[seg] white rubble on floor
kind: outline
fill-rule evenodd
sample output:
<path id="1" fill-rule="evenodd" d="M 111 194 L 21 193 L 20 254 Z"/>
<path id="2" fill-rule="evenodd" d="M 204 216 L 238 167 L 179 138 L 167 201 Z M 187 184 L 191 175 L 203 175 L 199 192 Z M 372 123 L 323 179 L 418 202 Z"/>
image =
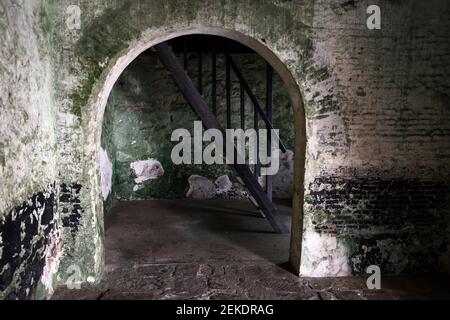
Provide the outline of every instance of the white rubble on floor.
<path id="1" fill-rule="evenodd" d="M 216 187 L 212 181 L 205 177 L 197 175 L 191 175 L 188 179 L 189 185 L 189 189 L 186 195 L 187 198 L 200 199 L 212 199 L 216 193 Z"/>
<path id="2" fill-rule="evenodd" d="M 207 178 L 202 176 L 197 175 L 193 175 L 188 178 L 189 185 L 189 189 L 186 195 L 187 198 L 200 199 L 242 199 L 248 196 L 246 191 L 238 184 L 233 184 L 230 179 L 227 175 L 223 175 L 219 177 L 213 182 Z"/>

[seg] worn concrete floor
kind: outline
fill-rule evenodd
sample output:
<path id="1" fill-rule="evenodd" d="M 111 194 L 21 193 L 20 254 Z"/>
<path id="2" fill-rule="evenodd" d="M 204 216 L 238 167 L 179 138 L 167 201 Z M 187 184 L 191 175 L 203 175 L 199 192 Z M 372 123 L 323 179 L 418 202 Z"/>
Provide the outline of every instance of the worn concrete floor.
<path id="1" fill-rule="evenodd" d="M 251 204 L 246 201 L 227 201 L 159 200 L 146 201 L 120 202 L 106 218 L 106 251 L 107 273 L 105 279 L 98 285 L 75 290 L 60 288 L 53 294 L 53 299 L 315 299 L 418 299 L 439 298 L 450 299 L 450 280 L 446 278 L 424 276 L 382 277 L 382 290 L 367 290 L 365 278 L 298 278 L 287 269 L 290 236 L 273 233 L 267 221 L 257 216 Z M 278 203 L 278 208 L 286 223 L 290 223 L 290 208 Z"/>

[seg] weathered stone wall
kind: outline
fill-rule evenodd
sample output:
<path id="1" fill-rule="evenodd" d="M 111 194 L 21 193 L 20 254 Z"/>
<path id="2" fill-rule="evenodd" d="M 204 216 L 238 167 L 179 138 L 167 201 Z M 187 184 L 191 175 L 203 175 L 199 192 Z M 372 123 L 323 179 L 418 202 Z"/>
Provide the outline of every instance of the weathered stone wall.
<path id="1" fill-rule="evenodd" d="M 178 128 L 188 129 L 193 137 L 194 121 L 199 121 L 154 53 L 147 52 L 135 60 L 123 73 L 114 87 L 107 104 L 102 132 L 102 144 L 112 159 L 114 171 L 113 180 L 114 196 L 122 200 L 163 198 L 184 198 L 189 187 L 188 178 L 192 175 L 201 175 L 213 180 L 224 174 L 233 176 L 232 170 L 226 165 L 198 165 L 192 164 L 174 165 L 171 159 L 171 152 L 176 143 L 171 141 L 171 133 Z M 293 110 L 286 90 L 280 78 L 274 75 L 274 127 L 280 129 L 280 136 L 288 148 L 292 149 L 294 142 L 294 133 Z M 241 54 L 233 56 L 262 106 L 265 106 L 266 94 L 266 67 L 264 59 L 255 54 Z M 157 179 L 146 182 L 141 189 L 134 190 L 135 185 L 133 172 L 130 168 L 130 164 L 138 160 L 145 160 L 151 157 L 160 161 L 164 169 L 164 175 Z M 226 123 L 225 66 L 224 57 L 219 54 L 217 64 L 217 112 L 220 123 L 225 127 Z M 212 84 L 211 79 L 211 56 L 203 53 L 202 58 L 203 71 L 202 76 L 203 82 L 202 89 L 205 100 L 211 105 Z M 232 122 L 236 129 L 240 127 L 239 107 L 239 81 L 233 75 L 231 96 Z M 198 58 L 196 54 L 189 54 L 189 73 L 194 82 L 197 83 Z M 248 97 L 246 97 L 246 128 L 253 128 L 253 107 Z M 261 119 L 259 126 L 265 128 Z"/>
<path id="2" fill-rule="evenodd" d="M 51 65 L 48 55 L 49 49 L 47 35 L 41 31 L 46 21 L 40 19 L 40 1 L 12 1 L 6 0 L 0 2 L 0 188 L 0 298 L 23 299 L 46 295 L 37 291 L 51 287 L 51 281 L 47 281 L 45 286 L 38 285 L 42 275 L 51 280 L 52 274 L 48 262 L 52 257 L 48 250 L 58 241 L 57 226 L 57 214 L 55 210 L 56 176 L 55 167 L 56 159 L 55 126 L 56 112 L 52 99 Z"/>
<path id="3" fill-rule="evenodd" d="M 297 185 L 294 206 L 292 261 L 303 275 L 326 276 L 362 273 L 367 264 L 379 264 L 384 272 L 421 271 L 448 267 L 450 148 L 449 70 L 450 66 L 450 7 L 445 1 L 309 1 L 213 0 L 77 1 L 81 14 L 81 28 L 70 28 L 67 11 L 72 1 L 5 1 L 0 4 L 1 68 L 1 120 L 0 176 L 2 181 L 0 209 L 4 218 L 21 210 L 23 202 L 44 191 L 56 180 L 58 208 L 53 214 L 66 225 L 62 230 L 64 257 L 58 269 L 61 283 L 68 277 L 67 268 L 74 264 L 80 267 L 83 281 L 96 281 L 103 273 L 103 206 L 99 178 L 98 157 L 104 108 L 111 88 L 128 63 L 146 48 L 168 37 L 191 32 L 220 32 L 242 39 L 242 34 L 256 40 L 254 44 L 283 71 L 281 75 L 293 97 L 297 85 L 303 95 L 305 112 L 295 103 L 297 174 L 302 174 L 301 146 L 307 141 L 304 190 Z M 366 9 L 369 4 L 379 4 L 382 11 L 382 30 L 368 30 L 366 26 Z M 51 95 L 49 68 L 38 41 L 50 37 L 47 47 L 51 55 L 54 91 Z M 8 293 L 29 286 L 18 280 L 6 284 Z M 52 128 L 57 113 L 57 149 L 52 148 L 56 136 Z M 33 259 L 24 259 L 22 264 L 41 265 Z M 301 268 L 297 254 L 302 247 Z M 17 271 L 15 280 L 26 276 Z M 261 49 L 268 48 L 278 59 Z M 302 118 L 306 118 L 306 130 L 302 126 Z M 303 226 L 300 220 L 302 208 L 304 212 Z M 31 253 L 34 249 L 27 246 L 24 251 Z M 303 229 L 303 244 L 298 236 Z M 61 196 L 58 190 L 65 185 Z M 405 223 L 399 224 L 399 215 Z M 38 267 L 35 278 L 41 273 Z"/>
<path id="4" fill-rule="evenodd" d="M 382 13 L 382 30 L 369 32 L 359 21 L 367 5 L 361 1 L 329 4 L 321 1 L 316 3 L 313 27 L 320 28 L 314 39 L 315 53 L 312 60 L 332 65 L 335 77 L 329 85 L 334 87 L 335 94 L 329 97 L 321 95 L 321 88 L 306 93 L 309 144 L 307 154 L 305 217 L 306 228 L 302 263 L 306 274 L 320 275 L 324 273 L 339 274 L 353 273 L 364 274 L 368 265 L 378 264 L 384 272 L 417 272 L 448 268 L 449 249 L 448 244 L 450 152 L 449 64 L 450 56 L 450 8 L 447 2 L 380 2 Z M 334 98 L 323 104 L 323 98 Z"/>
<path id="5" fill-rule="evenodd" d="M 427 269 L 432 266 L 438 268 L 442 258 L 448 257 L 446 245 L 447 206 L 439 206 L 433 216 L 439 218 L 425 234 L 398 229 L 394 221 L 398 214 L 398 203 L 403 203 L 402 215 L 420 214 L 427 218 L 431 209 L 415 211 L 412 207 L 410 187 L 397 189 L 382 209 L 370 202 L 390 188 L 390 184 L 402 185 L 434 183 L 447 200 L 449 195 L 442 186 L 448 178 L 448 108 L 445 98 L 448 94 L 447 74 L 448 50 L 448 7 L 437 2 L 424 8 L 417 2 L 399 4 L 382 2 L 382 30 L 367 30 L 366 23 L 368 3 L 360 1 L 348 2 L 257 2 L 247 1 L 219 4 L 211 2 L 154 2 L 135 3 L 115 2 L 105 11 L 101 7 L 89 8 L 98 18 L 84 17 L 88 21 L 78 33 L 79 40 L 73 41 L 73 55 L 79 63 L 80 88 L 72 90 L 74 113 L 86 110 L 86 122 L 81 126 L 86 138 L 98 134 L 99 115 L 92 110 L 101 107 L 90 100 L 102 86 L 92 87 L 92 83 L 102 83 L 102 75 L 115 73 L 111 69 L 122 50 L 141 46 L 141 38 L 154 39 L 168 32 L 201 25 L 233 29 L 256 38 L 270 48 L 290 70 L 303 93 L 307 125 L 305 192 L 308 199 L 313 198 L 315 190 L 330 189 L 329 193 L 324 192 L 319 204 L 314 200 L 305 203 L 303 255 L 301 273 L 307 275 L 339 275 L 361 273 L 368 261 L 376 261 L 387 272 Z M 329 183 L 335 181 L 346 184 L 378 184 L 370 192 L 365 189 L 337 198 L 332 191 L 348 187 Z M 383 227 L 362 223 L 361 216 L 377 215 L 378 209 L 383 213 Z M 419 188 L 415 195 L 436 203 L 433 193 Z M 370 208 L 365 212 L 353 204 L 353 196 Z M 428 263 L 417 265 L 419 253 L 425 249 Z M 95 146 L 88 142 L 86 152 L 95 158 Z M 88 173 L 82 184 L 92 185 L 96 180 Z M 323 197 L 336 202 L 336 208 L 329 207 Z M 343 220 L 357 228 L 341 227 Z M 318 212 L 324 212 L 327 218 L 320 221 Z M 322 231 L 325 224 L 336 233 Z M 348 220 L 336 219 L 335 215 L 348 216 Z M 410 222 L 411 229 L 417 227 L 417 222 Z M 348 213 L 338 208 L 349 208 Z"/>

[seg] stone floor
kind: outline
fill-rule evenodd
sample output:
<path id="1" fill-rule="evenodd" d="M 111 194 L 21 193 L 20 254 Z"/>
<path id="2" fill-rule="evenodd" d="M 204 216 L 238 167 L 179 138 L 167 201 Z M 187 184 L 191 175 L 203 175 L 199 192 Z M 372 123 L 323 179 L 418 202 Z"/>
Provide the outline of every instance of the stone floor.
<path id="1" fill-rule="evenodd" d="M 273 234 L 267 221 L 257 216 L 250 203 L 239 201 L 139 201 L 119 203 L 106 218 L 106 250 L 107 274 L 101 283 L 93 287 L 85 287 L 79 290 L 57 289 L 52 299 L 310 299 L 314 300 L 329 299 L 409 299 L 450 298 L 450 280 L 446 278 L 424 276 L 392 277 L 382 277 L 382 290 L 367 290 L 366 278 L 299 278 L 290 272 L 287 265 L 290 235 Z M 278 208 L 286 223 L 290 222 L 290 210 L 288 205 L 278 204 Z"/>

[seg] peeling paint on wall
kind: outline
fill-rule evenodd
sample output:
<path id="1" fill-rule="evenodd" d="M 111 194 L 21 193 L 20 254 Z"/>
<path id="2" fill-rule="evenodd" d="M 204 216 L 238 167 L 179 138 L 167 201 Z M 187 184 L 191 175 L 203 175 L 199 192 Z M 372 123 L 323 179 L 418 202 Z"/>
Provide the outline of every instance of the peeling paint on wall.
<path id="1" fill-rule="evenodd" d="M 0 258 L 0 299 L 29 299 L 37 297 L 37 288 L 47 264 L 46 254 L 49 247 L 52 247 L 52 241 L 50 240 L 57 229 L 57 218 L 54 211 L 55 198 L 54 195 L 55 189 L 54 185 L 50 185 L 47 190 L 38 193 L 18 207 L 17 207 L 7 214 L 0 218 L 0 237 L 2 240 L 2 250 Z M 47 293 L 41 297 L 45 297 Z"/>
<path id="2" fill-rule="evenodd" d="M 101 147 L 99 153 L 99 157 L 101 176 L 101 186 L 103 199 L 106 200 L 111 192 L 112 184 L 112 174 L 113 172 L 112 163 L 109 158 L 107 152 L 102 148 Z"/>
<path id="3" fill-rule="evenodd" d="M 75 238 L 78 231 L 80 227 L 80 221 L 83 213 L 83 209 L 81 205 L 81 191 L 82 187 L 79 183 L 74 183 L 70 185 L 64 183 L 60 187 L 59 203 L 59 207 L 61 211 L 60 215 L 61 217 L 62 223 L 71 236 Z"/>
<path id="4" fill-rule="evenodd" d="M 45 264 L 42 275 L 41 280 L 46 290 L 50 294 L 52 294 L 55 288 L 54 285 L 54 277 L 58 270 L 60 259 L 63 253 L 63 245 L 62 240 L 60 236 L 59 230 L 55 228 L 52 230 L 48 236 L 48 243 L 47 247 L 45 251 Z"/>
<path id="5" fill-rule="evenodd" d="M 301 272 L 301 276 L 314 277 L 341 276 L 351 276 L 351 271 L 347 257 L 347 248 L 336 240 L 335 236 L 327 234 L 319 234 L 309 228 L 304 231 L 303 238 L 302 267 Z"/>
<path id="6" fill-rule="evenodd" d="M 46 36 L 41 30 L 42 24 L 39 16 L 34 15 L 39 9 L 40 1 L 19 2 L 11 0 L 5 0 L 0 3 L 0 7 L 3 12 L 0 16 L 0 80 L 0 112 L 1 116 L 0 127 L 0 180 L 2 184 L 0 191 L 0 217 L 18 205 L 27 200 L 35 193 L 43 190 L 56 180 L 55 168 L 56 164 L 55 149 L 56 134 L 55 129 L 55 112 L 52 97 L 52 86 L 51 69 Z"/>

